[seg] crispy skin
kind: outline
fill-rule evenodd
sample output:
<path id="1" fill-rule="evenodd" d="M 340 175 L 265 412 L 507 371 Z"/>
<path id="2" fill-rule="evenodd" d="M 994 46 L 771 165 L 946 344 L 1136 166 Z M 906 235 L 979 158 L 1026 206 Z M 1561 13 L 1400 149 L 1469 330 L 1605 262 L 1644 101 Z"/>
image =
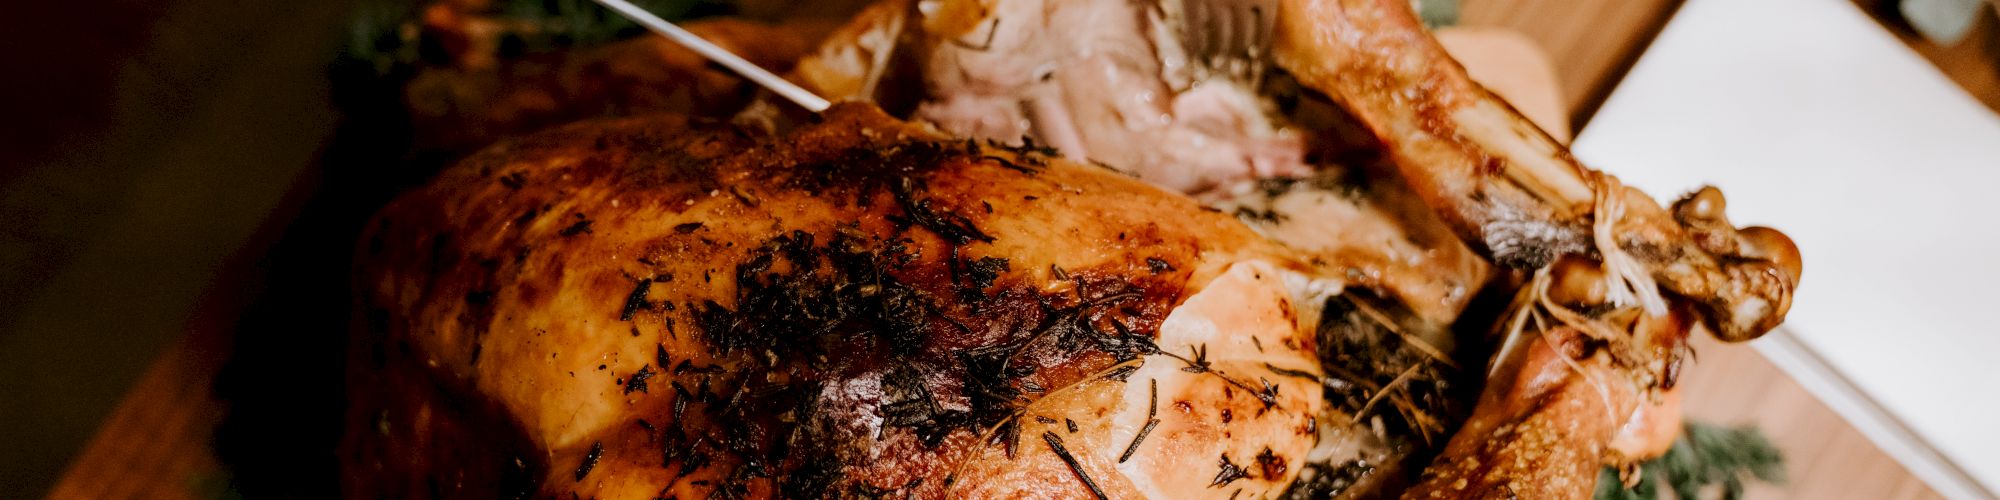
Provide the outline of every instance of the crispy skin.
<path id="1" fill-rule="evenodd" d="M 358 331 L 351 352 L 348 432 L 343 447 L 344 495 L 351 497 L 493 496 L 696 497 L 717 493 L 798 498 L 893 492 L 938 498 L 960 487 L 1009 496 L 1086 497 L 1091 493 L 1042 435 L 1051 432 L 1102 490 L 1130 491 L 1209 484 L 1223 458 L 1239 465 L 1298 463 L 1320 403 L 1315 381 L 1273 371 L 1316 373 L 1310 327 L 1283 284 L 1288 263 L 1237 221 L 1122 175 L 1029 152 L 968 145 L 889 118 L 871 107 L 843 104 L 819 123 L 782 138 L 757 138 L 723 126 L 671 118 L 586 123 L 528 137 L 478 154 L 385 209 L 371 225 L 357 253 Z M 1283 487 L 1297 470 L 1269 465 L 1201 492 L 1218 497 Z M 1116 461 L 1151 413 L 1162 421 L 1129 463 Z M 1140 366 L 1119 380 L 1104 377 L 1123 358 Z M 1198 346 L 1207 356 L 1186 361 L 1151 351 L 1154 344 L 1189 359 Z"/>
<path id="2" fill-rule="evenodd" d="M 1584 360 L 1576 370 L 1558 358 L 1563 355 L 1545 342 L 1534 341 L 1517 371 L 1508 372 L 1506 377 L 1491 381 L 1473 416 L 1461 428 L 1436 464 L 1425 470 L 1425 479 L 1401 496 L 1408 499 L 1513 498 L 1584 500 L 1591 497 L 1610 438 L 1624 420 L 1616 415 L 1629 415 L 1638 405 L 1638 393 L 1628 380 L 1600 359 Z"/>

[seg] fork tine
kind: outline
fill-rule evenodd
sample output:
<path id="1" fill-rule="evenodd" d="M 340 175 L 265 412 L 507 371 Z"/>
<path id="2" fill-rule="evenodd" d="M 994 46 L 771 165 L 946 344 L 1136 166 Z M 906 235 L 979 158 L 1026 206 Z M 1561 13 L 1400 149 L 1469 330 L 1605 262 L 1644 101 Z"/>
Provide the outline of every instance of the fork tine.
<path id="1" fill-rule="evenodd" d="M 1187 26 L 1183 26 L 1186 48 L 1191 60 L 1200 62 L 1211 70 L 1249 76 L 1254 79 L 1261 73 L 1260 59 L 1272 42 L 1276 21 L 1276 0 L 1182 0 L 1181 5 Z"/>
<path id="2" fill-rule="evenodd" d="M 1256 53 L 1256 32 L 1258 32 L 1258 18 L 1262 18 L 1258 12 L 1257 0 L 1250 0 L 1250 2 L 1240 2 L 1234 11 L 1236 17 L 1236 56 L 1243 58 L 1248 58 Z"/>
<path id="3" fill-rule="evenodd" d="M 1211 65 L 1212 59 L 1214 34 L 1218 28 L 1216 21 L 1211 14 L 1210 3 L 1215 0 L 1186 0 L 1182 2 L 1186 25 L 1182 28 L 1188 35 L 1188 48 L 1187 52 L 1191 62 L 1198 62 L 1203 65 Z"/>
<path id="4" fill-rule="evenodd" d="M 1202 17 L 1194 5 L 1201 0 L 1184 0 L 1175 3 L 1180 7 L 1180 47 L 1187 54 L 1191 62 L 1202 54 Z"/>
<path id="5" fill-rule="evenodd" d="M 1251 32 L 1252 36 L 1248 47 L 1253 58 L 1259 57 L 1265 53 L 1265 48 L 1271 44 L 1276 22 L 1274 15 L 1274 6 L 1271 2 L 1258 1 L 1252 3 L 1248 8 L 1253 28 Z"/>

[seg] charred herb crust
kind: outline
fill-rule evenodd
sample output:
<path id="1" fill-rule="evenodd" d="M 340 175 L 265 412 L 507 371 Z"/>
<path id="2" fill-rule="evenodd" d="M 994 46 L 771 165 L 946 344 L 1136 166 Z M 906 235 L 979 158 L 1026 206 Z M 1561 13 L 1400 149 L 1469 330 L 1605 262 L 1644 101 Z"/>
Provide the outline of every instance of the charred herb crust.
<path id="1" fill-rule="evenodd" d="M 704 367 L 686 358 L 671 366 L 664 346 L 657 351 L 658 372 L 643 368 L 625 382 L 626 392 L 640 394 L 659 377 L 672 379 L 671 424 L 656 425 L 662 466 L 684 476 L 714 465 L 729 464 L 717 495 L 728 495 L 727 485 L 767 479 L 788 497 L 893 496 L 919 488 L 920 480 L 893 487 L 846 475 L 856 462 L 843 451 L 847 443 L 892 440 L 904 432 L 925 450 L 938 448 L 954 435 L 976 435 L 990 428 L 1011 457 L 1018 447 L 1018 411 L 1047 389 L 1036 382 L 1047 358 L 1129 360 L 1158 351 L 1147 330 L 1133 331 L 1132 324 L 1156 325 L 1165 308 L 1138 304 L 1173 300 L 1169 292 L 1149 294 L 1143 281 L 1172 278 L 1091 271 L 1062 275 L 1076 286 L 1054 295 L 1031 283 L 1008 280 L 1013 261 L 1004 256 L 972 254 L 977 245 L 994 241 L 974 220 L 927 192 L 932 166 L 956 162 L 998 162 L 1005 168 L 1032 173 L 1045 167 L 1039 150 L 1016 150 L 998 155 L 987 146 L 915 142 L 838 151 L 782 169 L 776 187 L 805 190 L 863 208 L 879 199 L 892 200 L 893 233 L 880 234 L 849 223 L 824 232 L 788 231 L 756 244 L 729 274 L 736 288 L 730 300 L 698 300 L 680 305 L 648 303 L 650 280 L 641 280 L 621 305 L 621 320 L 644 312 L 685 317 L 698 339 L 711 346 L 716 362 Z M 826 410 L 827 387 L 878 376 L 881 400 L 863 404 L 882 417 L 880 435 L 856 436 Z M 944 242 L 943 254 L 922 255 L 926 237 Z M 679 235 L 701 230 L 691 222 L 673 228 Z"/>
<path id="2" fill-rule="evenodd" d="M 1051 449 L 1072 471 L 1085 485 L 1094 496 L 1101 500 L 1109 498 L 1082 467 L 1077 460 L 1064 446 L 1063 440 L 1052 431 L 1045 431 L 1042 436 L 1045 442 Z"/>
<path id="3" fill-rule="evenodd" d="M 1469 392 L 1477 386 L 1476 373 L 1467 373 L 1411 344 L 1397 329 L 1410 326 L 1385 324 L 1383 318 L 1405 316 L 1380 310 L 1393 304 L 1365 290 L 1356 289 L 1326 300 L 1318 333 L 1318 357 L 1327 374 L 1320 382 L 1328 406 L 1362 421 L 1380 421 L 1388 446 L 1407 463 L 1394 464 L 1371 463 L 1366 457 L 1337 463 L 1300 463 L 1300 477 L 1282 497 L 1290 499 L 1325 498 L 1338 494 L 1381 470 L 1396 470 L 1406 474 L 1423 469 L 1418 464 L 1438 448 L 1470 410 L 1466 405 L 1477 396 Z M 1306 373 L 1272 370 L 1283 376 L 1312 376 Z"/>

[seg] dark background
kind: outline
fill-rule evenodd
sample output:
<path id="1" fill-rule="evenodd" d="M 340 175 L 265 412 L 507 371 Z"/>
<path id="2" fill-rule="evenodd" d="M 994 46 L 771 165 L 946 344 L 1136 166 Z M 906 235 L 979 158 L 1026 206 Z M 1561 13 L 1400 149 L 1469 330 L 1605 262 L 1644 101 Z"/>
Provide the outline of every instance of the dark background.
<path id="1" fill-rule="evenodd" d="M 16 2 L 0 20 L 0 61 L 6 69 L 0 97 L 0 212 L 0 406 L 0 498 L 38 497 L 163 346 L 180 338 L 208 289 L 241 295 L 255 279 L 258 256 L 275 239 L 259 226 L 297 211 L 286 193 L 314 184 L 307 170 L 334 128 L 325 69 L 346 36 L 341 25 L 351 5 L 346 1 L 310 2 L 136 1 Z M 232 315 L 231 307 L 205 308 L 200 314 Z"/>
<path id="2" fill-rule="evenodd" d="M 237 477 L 208 473 L 171 487 L 233 495 L 231 483 L 303 481 L 280 494 L 331 488 L 330 423 L 338 419 L 339 336 L 346 306 L 345 260 L 353 229 L 382 198 L 425 174 L 401 168 L 382 139 L 402 132 L 336 104 L 332 68 L 355 36 L 357 0 L 315 2 L 117 1 L 105 2 L 26 2 L 0 16 L 0 133 L 0 380 L 0 498 L 33 498 L 47 491 L 115 407 L 175 419 L 224 422 L 210 443 L 113 442 L 115 448 L 179 450 L 193 456 L 215 448 Z M 749 0 L 727 8 L 755 18 L 842 15 L 860 1 L 801 2 Z M 142 375 L 182 377 L 187 394 L 128 396 Z M 384 98 L 349 86 L 341 88 L 348 102 Z M 185 439 L 178 436 L 119 436 L 131 440 Z M 215 457 L 188 456 L 168 460 L 213 463 Z M 158 474 L 170 471 L 112 470 L 95 473 Z"/>

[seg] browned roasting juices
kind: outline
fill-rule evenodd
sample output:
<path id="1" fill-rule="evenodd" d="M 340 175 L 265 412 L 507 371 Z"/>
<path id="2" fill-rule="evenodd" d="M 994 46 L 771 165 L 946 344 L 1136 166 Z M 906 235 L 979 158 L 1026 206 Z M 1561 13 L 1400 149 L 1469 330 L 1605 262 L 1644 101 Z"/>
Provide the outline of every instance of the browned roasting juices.
<path id="1" fill-rule="evenodd" d="M 799 59 L 784 59 L 794 80 L 842 104 L 811 117 L 759 98 L 728 120 L 709 102 L 655 103 L 679 114 L 583 122 L 505 141 L 476 153 L 378 214 L 359 246 L 343 485 L 345 497 L 770 498 L 1588 498 L 1603 465 L 1628 466 L 1663 452 L 1680 429 L 1675 380 L 1695 330 L 1733 341 L 1754 338 L 1782 322 L 1801 271 L 1797 249 L 1777 230 L 1731 226 L 1720 191 L 1706 188 L 1668 207 L 1572 160 L 1564 148 L 1464 75 L 1400 0 L 1124 1 L 1102 0 L 887 0 L 870 8 Z M 782 33 L 759 28 L 709 32 L 727 47 L 735 34 Z M 670 56 L 666 71 L 697 75 L 705 69 Z M 701 92 L 729 94 L 730 81 L 717 79 Z"/>

